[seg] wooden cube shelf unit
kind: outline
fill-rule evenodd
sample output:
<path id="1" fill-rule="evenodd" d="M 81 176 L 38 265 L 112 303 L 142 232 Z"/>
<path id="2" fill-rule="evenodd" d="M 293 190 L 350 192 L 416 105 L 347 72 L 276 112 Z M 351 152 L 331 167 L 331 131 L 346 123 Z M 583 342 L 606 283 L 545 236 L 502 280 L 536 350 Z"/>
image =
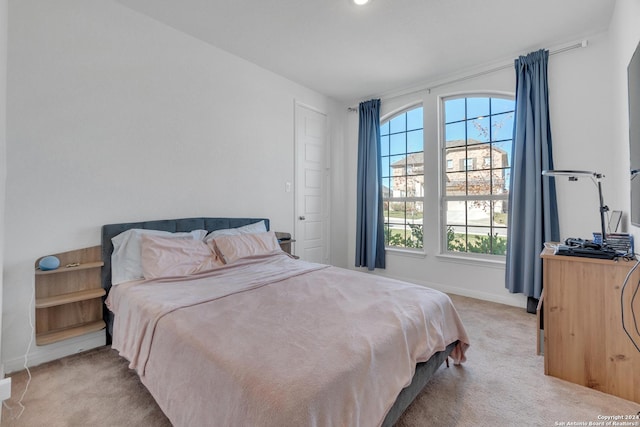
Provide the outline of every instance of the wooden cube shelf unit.
<path id="1" fill-rule="evenodd" d="M 57 254 L 53 254 L 60 260 L 60 267 L 54 270 L 42 271 L 38 267 L 41 258 L 36 261 L 35 280 L 36 338 L 36 345 L 44 345 L 101 330 L 106 327 L 103 317 L 103 304 L 102 297 L 106 294 L 101 285 L 101 268 L 104 264 L 101 260 L 101 246 L 96 246 Z"/>

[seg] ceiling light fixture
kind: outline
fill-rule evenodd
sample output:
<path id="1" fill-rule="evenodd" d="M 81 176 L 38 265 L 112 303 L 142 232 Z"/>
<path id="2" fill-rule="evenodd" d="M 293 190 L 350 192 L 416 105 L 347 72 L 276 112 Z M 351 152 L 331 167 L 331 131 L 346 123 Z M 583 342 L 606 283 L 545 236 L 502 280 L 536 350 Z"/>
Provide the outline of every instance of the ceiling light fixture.
<path id="1" fill-rule="evenodd" d="M 357 5 L 364 5 L 368 3 L 370 1 L 368 0 L 353 0 L 353 2 Z"/>

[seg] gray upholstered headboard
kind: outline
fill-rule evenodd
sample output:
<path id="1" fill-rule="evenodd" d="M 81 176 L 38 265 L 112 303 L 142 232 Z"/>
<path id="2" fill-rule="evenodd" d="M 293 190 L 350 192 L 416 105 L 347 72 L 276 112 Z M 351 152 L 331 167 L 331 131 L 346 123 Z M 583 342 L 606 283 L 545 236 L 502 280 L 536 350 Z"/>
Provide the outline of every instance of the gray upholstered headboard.
<path id="1" fill-rule="evenodd" d="M 102 230 L 102 259 L 104 263 L 102 270 L 102 287 L 108 292 L 111 287 L 111 255 L 113 251 L 113 245 L 111 239 L 121 233 L 127 230 L 136 228 L 158 230 L 173 232 L 186 232 L 194 230 L 203 229 L 209 231 L 231 228 L 236 228 L 255 223 L 261 221 L 265 221 L 266 230 L 270 230 L 269 219 L 261 218 L 227 218 L 202 217 L 198 218 L 188 218 L 125 223 L 103 225 Z M 113 314 L 104 306 L 104 318 L 107 325 L 107 343 L 111 343 L 111 336 L 113 321 Z"/>

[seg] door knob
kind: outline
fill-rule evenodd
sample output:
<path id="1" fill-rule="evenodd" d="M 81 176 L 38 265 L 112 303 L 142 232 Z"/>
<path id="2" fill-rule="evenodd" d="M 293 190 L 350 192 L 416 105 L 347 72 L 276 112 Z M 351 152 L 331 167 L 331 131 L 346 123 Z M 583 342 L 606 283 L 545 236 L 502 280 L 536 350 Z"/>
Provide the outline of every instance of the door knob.
<path id="1" fill-rule="evenodd" d="M 304 216 L 299 216 L 299 220 L 304 220 L 307 218 Z"/>

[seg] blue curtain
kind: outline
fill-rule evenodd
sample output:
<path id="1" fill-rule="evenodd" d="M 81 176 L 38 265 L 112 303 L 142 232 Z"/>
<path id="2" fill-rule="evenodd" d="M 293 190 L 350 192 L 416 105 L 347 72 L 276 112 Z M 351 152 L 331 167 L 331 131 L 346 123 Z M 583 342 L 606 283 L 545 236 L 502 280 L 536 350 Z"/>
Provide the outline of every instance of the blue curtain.
<path id="1" fill-rule="evenodd" d="M 516 99 L 512 154 L 512 162 L 509 199 L 508 235 L 506 265 L 506 288 L 513 293 L 522 293 L 529 297 L 539 298 L 542 290 L 542 263 L 539 255 L 545 241 L 559 241 L 559 232 L 555 184 L 553 180 L 541 175 L 542 170 L 553 169 L 551 132 L 549 118 L 547 68 L 548 58 L 548 50 L 541 50 L 515 59 L 516 77 Z"/>
<path id="2" fill-rule="evenodd" d="M 380 133 L 380 99 L 360 103 L 359 108 L 358 161 L 357 182 L 357 214 L 356 245 L 356 267 L 366 267 L 370 270 L 377 268 L 385 268 L 385 257 L 384 224 L 382 194 L 382 179 L 380 150 L 381 146 Z"/>

